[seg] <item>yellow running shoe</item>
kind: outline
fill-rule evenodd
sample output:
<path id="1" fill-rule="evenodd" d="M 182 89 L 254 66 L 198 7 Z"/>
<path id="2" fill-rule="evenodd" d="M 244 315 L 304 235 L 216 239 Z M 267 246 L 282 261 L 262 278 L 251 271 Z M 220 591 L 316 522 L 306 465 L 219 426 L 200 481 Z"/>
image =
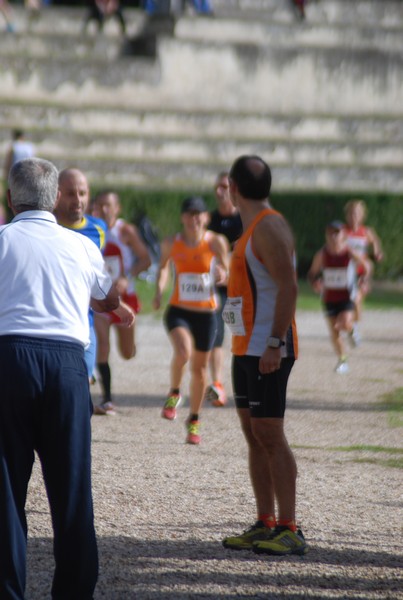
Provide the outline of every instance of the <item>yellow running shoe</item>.
<path id="1" fill-rule="evenodd" d="M 196 445 L 200 444 L 201 440 L 200 431 L 200 422 L 197 420 L 187 420 L 186 422 L 187 432 L 186 443 Z"/>
<path id="2" fill-rule="evenodd" d="M 171 420 L 176 419 L 177 415 L 177 408 L 181 402 L 182 398 L 179 394 L 170 394 L 167 399 L 162 410 L 161 416 L 166 419 Z"/>
<path id="3" fill-rule="evenodd" d="M 225 548 L 240 550 L 245 549 L 252 549 L 253 545 L 255 541 L 268 539 L 272 533 L 273 529 L 266 527 L 262 521 L 258 520 L 255 524 L 238 536 L 233 536 L 225 538 L 222 543 Z"/>
<path id="4" fill-rule="evenodd" d="M 265 540 L 258 540 L 253 543 L 253 551 L 256 553 L 263 553 L 273 555 L 287 555 L 291 554 L 304 555 L 308 550 L 308 546 L 300 529 L 295 532 L 284 526 L 277 526 L 269 539 Z"/>

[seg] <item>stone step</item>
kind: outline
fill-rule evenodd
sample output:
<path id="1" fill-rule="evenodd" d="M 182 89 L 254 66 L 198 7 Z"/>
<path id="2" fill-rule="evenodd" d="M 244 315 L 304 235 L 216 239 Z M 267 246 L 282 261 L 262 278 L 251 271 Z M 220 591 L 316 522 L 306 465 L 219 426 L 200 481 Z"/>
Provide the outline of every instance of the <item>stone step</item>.
<path id="1" fill-rule="evenodd" d="M 30 98 L 46 102 L 51 91 L 55 99 L 77 105 L 96 104 L 102 96 L 102 102 L 116 105 L 183 108 L 191 106 L 196 109 L 231 110 L 241 106 L 245 112 L 306 112 L 346 114 L 400 114 L 403 73 L 403 59 L 401 53 L 386 54 L 376 50 L 352 50 L 348 48 L 297 49 L 273 48 L 269 52 L 263 47 L 242 44 L 222 45 L 163 38 L 158 41 L 159 60 L 154 62 L 126 57 L 106 64 L 85 58 L 80 60 L 78 69 L 76 61 L 49 56 L 38 59 L 19 56 L 10 57 L 0 65 L 0 98 Z"/>
<path id="2" fill-rule="evenodd" d="M 78 134 L 93 137 L 142 139 L 153 138 L 157 139 L 223 141 L 230 140 L 271 143 L 275 142 L 359 145 L 403 144 L 403 116 L 347 115 L 284 114 L 262 113 L 250 114 L 239 111 L 207 111 L 139 108 L 124 108 L 100 105 L 75 107 L 56 103 L 34 104 L 0 101 L 0 126 L 5 132 L 12 128 L 22 127 L 37 139 L 52 135 Z"/>
<path id="3" fill-rule="evenodd" d="M 393 16 L 400 12 L 400 18 L 391 18 L 383 25 L 377 20 L 370 22 L 350 18 L 347 22 L 335 22 L 325 16 L 321 22 L 308 21 L 298 24 L 291 18 L 276 19 L 276 10 L 272 13 L 265 12 L 265 19 L 258 15 L 250 19 L 232 17 L 207 19 L 188 16 L 177 18 L 174 30 L 175 38 L 207 43 L 214 42 L 220 44 L 248 44 L 270 46 L 280 48 L 323 47 L 366 48 L 397 52 L 402 49 L 403 15 L 402 3 L 400 1 L 400 10 L 392 11 Z M 72 9 L 53 7 L 43 12 L 39 20 L 32 25 L 27 36 L 27 14 L 19 8 L 15 11 L 17 27 L 17 34 L 5 34 L 1 36 L 0 45 L 2 57 L 18 54 L 38 57 L 51 56 L 73 56 L 78 59 L 92 56 L 94 60 L 115 59 L 122 51 L 123 40 L 118 27 L 113 21 L 107 22 L 104 33 L 96 35 L 91 31 L 87 34 L 83 34 L 82 29 L 86 12 L 84 8 Z M 127 15 L 128 27 L 128 37 L 134 38 L 142 33 L 148 21 L 141 11 L 129 10 Z M 290 11 L 282 4 L 282 9 L 288 17 Z M 54 24 L 56 18 L 58 26 L 56 31 Z"/>
<path id="4" fill-rule="evenodd" d="M 314 23 L 330 22 L 334 24 L 349 24 L 353 22 L 365 25 L 375 25 L 380 28 L 401 28 L 403 21 L 403 8 L 400 0 L 308 0 L 306 4 L 306 21 Z M 269 19 L 281 21 L 295 20 L 295 14 L 290 0 L 214 0 L 215 11 L 218 16 L 225 15 L 227 19 L 233 16 L 247 18 Z"/>
<path id="5" fill-rule="evenodd" d="M 82 9 L 61 9 L 50 7 L 34 27 L 50 22 L 47 34 L 18 35 L 7 34 L 0 36 L 0 97 L 24 98 L 28 96 L 45 101 L 51 91 L 56 97 L 79 105 L 98 102 L 100 94 L 105 103 L 156 107 L 161 105 L 182 108 L 192 106 L 199 109 L 229 110 L 241 105 L 244 111 L 340 113 L 395 114 L 400 112 L 403 72 L 402 37 L 390 28 L 382 34 L 381 30 L 352 33 L 356 22 L 353 18 L 342 28 L 334 25 L 333 36 L 324 28 L 295 24 L 279 27 L 271 45 L 263 41 L 274 36 L 267 34 L 263 23 L 222 19 L 192 18 L 179 19 L 176 26 L 179 37 L 160 36 L 156 45 L 157 60 L 138 57 L 119 57 L 123 40 L 103 36 L 85 37 L 76 33 L 82 26 Z M 367 15 L 370 6 L 382 20 L 375 0 L 358 0 L 363 15 Z M 382 15 L 399 12 L 396 2 L 386 1 Z M 333 12 L 343 4 L 342 0 L 322 0 L 318 6 L 333 6 Z M 137 31 L 144 15 L 139 11 L 131 11 L 135 16 Z M 75 28 L 75 33 L 66 34 L 68 19 Z M 231 3 L 241 11 L 248 5 L 243 2 Z M 62 25 L 59 36 L 55 35 L 55 20 Z M 221 29 L 228 38 L 225 44 L 220 38 Z M 357 27 L 363 27 L 366 22 L 364 17 Z M 219 80 L 220 94 L 215 92 Z M 266 6 L 265 15 L 270 13 Z"/>
<path id="6" fill-rule="evenodd" d="M 370 145 L 344 142 L 334 143 L 315 141 L 308 142 L 291 140 L 275 141 L 247 141 L 230 139 L 213 141 L 201 138 L 189 139 L 163 139 L 158 136 L 146 138 L 119 136 L 94 136 L 88 133 L 78 135 L 67 130 L 53 133 L 30 135 L 30 139 L 35 143 L 38 155 L 52 159 L 79 160 L 89 159 L 102 161 L 110 157 L 115 161 L 142 161 L 146 160 L 170 163 L 174 162 L 185 163 L 209 163 L 214 156 L 214 161 L 230 163 L 234 156 L 255 153 L 264 155 L 269 163 L 275 165 L 308 165 L 315 164 L 319 166 L 358 166 L 378 168 L 397 168 L 403 164 L 403 146 L 389 141 Z M 5 154 L 8 143 L 4 142 L 0 144 L 0 153 Z"/>
<path id="7" fill-rule="evenodd" d="M 298 26 L 292 23 L 256 22 L 244 22 L 236 20 L 197 19 L 187 17 L 177 20 L 174 29 L 174 39 L 206 45 L 213 43 L 219 45 L 251 45 L 279 49 L 311 49 L 316 51 L 322 49 L 366 50 L 397 54 L 401 54 L 403 50 L 403 22 L 401 29 L 381 29 L 374 26 L 366 27 L 355 24 L 336 26 L 332 24 L 305 24 Z M 61 35 L 53 30 L 44 33 L 40 31 L 31 32 L 28 39 L 24 31 L 11 35 L 3 35 L 0 40 L 1 57 L 6 60 L 16 56 L 33 59 L 56 58 L 60 60 L 90 60 L 96 64 L 115 61 L 128 51 L 129 45 L 120 35 L 83 35 L 78 32 Z M 131 35 L 134 40 L 143 30 L 144 19 L 138 19 Z M 141 60 L 141 56 L 135 56 L 136 60 Z"/>
<path id="8" fill-rule="evenodd" d="M 307 3 L 306 12 L 307 18 L 301 25 L 311 24 L 316 25 L 329 23 L 333 26 L 349 26 L 353 23 L 358 27 L 375 27 L 379 29 L 403 29 L 403 9 L 401 0 L 312 0 Z M 244 21 L 251 21 L 281 23 L 295 23 L 296 19 L 291 0 L 213 0 L 215 14 L 214 18 L 195 16 L 193 11 L 188 8 L 184 15 L 192 18 L 195 23 L 203 20 L 210 23 L 227 19 L 240 19 Z M 62 35 L 80 34 L 87 11 L 86 7 L 72 7 L 50 6 L 44 8 L 36 21 L 29 22 L 27 11 L 17 5 L 13 7 L 17 30 L 28 30 L 44 34 L 48 32 L 54 33 L 56 20 L 58 33 Z M 145 16 L 144 11 L 137 9 L 125 8 L 124 12 L 128 25 L 128 34 L 135 32 Z M 119 28 L 111 21 L 106 23 L 105 31 L 106 35 L 119 35 Z M 180 19 L 182 15 L 175 15 Z"/>
<path id="9" fill-rule="evenodd" d="M 0 35 L 0 158 L 6 153 L 11 127 L 23 127 L 37 146 L 38 154 L 54 160 L 59 168 L 76 165 L 83 169 L 91 180 L 110 185 L 128 184 L 146 188 L 174 188 L 190 190 L 209 190 L 218 171 L 227 168 L 236 156 L 246 152 L 261 153 L 273 167 L 275 189 L 291 190 L 402 191 L 403 125 L 402 111 L 403 67 L 402 48 L 403 2 L 390 0 L 322 0 L 308 4 L 307 22 L 297 22 L 288 2 L 279 0 L 213 0 L 217 18 L 199 18 L 190 13 L 176 20 L 175 35 L 161 34 L 157 39 L 155 60 L 146 57 L 121 55 L 128 50 L 115 23 L 108 23 L 103 34 L 81 35 L 85 9 L 47 8 L 27 33 L 26 11 L 16 8 L 20 33 Z M 130 35 L 137 36 L 145 29 L 146 21 L 143 11 L 129 10 L 127 14 Z"/>
<path id="10" fill-rule="evenodd" d="M 175 29 L 175 37 L 179 39 L 197 41 L 207 43 L 212 42 L 222 44 L 252 44 L 262 46 L 281 48 L 329 48 L 374 49 L 391 53 L 403 52 L 403 19 L 399 27 L 380 28 L 377 24 L 364 24 L 353 22 L 337 24 L 327 22 L 323 23 L 304 22 L 297 27 L 293 21 L 279 22 L 273 21 L 242 21 L 233 19 L 215 20 L 180 18 L 176 24 Z"/>
<path id="11" fill-rule="evenodd" d="M 272 167 L 277 189 L 308 190 L 320 189 L 324 190 L 401 191 L 403 184 L 403 173 L 401 168 L 403 153 L 401 144 L 356 145 L 319 143 L 315 141 L 309 144 L 303 141 L 274 142 L 216 141 L 199 139 L 191 140 L 175 140 L 158 137 L 139 138 L 127 137 L 114 138 L 109 135 L 73 134 L 68 128 L 64 131 L 48 132 L 45 138 L 40 131 L 29 137 L 36 143 L 38 155 L 51 160 L 60 168 L 76 165 L 87 173 L 90 180 L 111 185 L 132 185 L 143 188 L 181 188 L 189 190 L 209 189 L 217 171 L 228 168 L 236 156 L 245 153 L 257 153 L 262 155 Z M 0 154 L 4 155 L 8 146 L 8 140 L 0 143 Z"/>

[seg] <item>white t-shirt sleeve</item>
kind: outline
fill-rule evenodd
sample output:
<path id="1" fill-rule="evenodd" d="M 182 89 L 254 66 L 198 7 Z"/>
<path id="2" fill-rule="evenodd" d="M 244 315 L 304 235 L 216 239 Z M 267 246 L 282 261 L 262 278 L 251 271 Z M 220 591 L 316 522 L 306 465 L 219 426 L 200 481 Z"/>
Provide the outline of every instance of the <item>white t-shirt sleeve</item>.
<path id="1" fill-rule="evenodd" d="M 106 268 L 104 259 L 100 251 L 94 242 L 84 236 L 80 236 L 85 247 L 92 269 L 93 273 L 91 291 L 91 297 L 98 300 L 103 300 L 107 295 L 112 285 L 112 280 Z"/>

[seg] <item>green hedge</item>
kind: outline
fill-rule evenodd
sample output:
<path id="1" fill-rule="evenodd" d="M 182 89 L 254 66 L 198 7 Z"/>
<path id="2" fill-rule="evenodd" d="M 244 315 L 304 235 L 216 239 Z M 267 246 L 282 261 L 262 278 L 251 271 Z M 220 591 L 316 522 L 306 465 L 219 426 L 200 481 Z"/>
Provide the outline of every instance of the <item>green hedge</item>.
<path id="1" fill-rule="evenodd" d="M 359 197 L 366 202 L 368 209 L 367 224 L 375 229 L 382 241 L 385 255 L 384 261 L 376 266 L 376 277 L 380 279 L 395 279 L 403 276 L 403 201 L 401 197 L 384 194 L 357 194 L 282 193 L 272 195 L 272 205 L 284 214 L 293 229 L 297 246 L 299 276 L 304 277 L 310 265 L 313 255 L 324 244 L 324 231 L 326 223 L 334 219 L 344 220 L 343 207 L 348 200 Z M 153 192 L 128 188 L 119 189 L 124 215 L 128 219 L 134 221 L 140 213 L 146 213 L 157 228 L 161 238 L 177 231 L 180 227 L 180 206 L 183 199 L 194 192 L 172 191 L 157 191 Z M 213 193 L 203 195 L 209 208 L 213 208 L 215 204 Z"/>
<path id="2" fill-rule="evenodd" d="M 368 210 L 368 214 L 366 224 L 374 228 L 381 239 L 385 257 L 383 261 L 376 266 L 375 277 L 385 279 L 394 279 L 403 276 L 403 200 L 396 196 L 376 194 L 371 195 L 365 194 L 356 195 L 338 194 L 286 194 L 273 196 L 272 201 L 273 206 L 283 213 L 288 220 L 294 232 L 297 244 L 299 271 L 302 276 L 306 274 L 314 254 L 324 242 L 324 230 L 327 223 L 335 218 L 344 221 L 344 212 L 343 208 L 347 201 L 354 198 L 359 198 L 365 200 Z"/>

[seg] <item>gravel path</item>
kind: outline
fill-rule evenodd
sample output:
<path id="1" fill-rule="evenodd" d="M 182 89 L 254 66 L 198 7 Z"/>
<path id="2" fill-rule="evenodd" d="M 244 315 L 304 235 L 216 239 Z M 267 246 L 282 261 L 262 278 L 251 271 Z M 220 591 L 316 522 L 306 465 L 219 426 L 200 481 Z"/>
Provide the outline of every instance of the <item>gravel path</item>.
<path id="1" fill-rule="evenodd" d="M 100 559 L 100 576 L 94 600 L 160 600 L 258 598 L 294 600 L 304 598 L 348 598 L 360 600 L 403 599 L 402 499 L 402 470 L 392 465 L 402 454 L 402 428 L 395 425 L 397 416 L 380 404 L 382 395 L 403 386 L 403 311 L 373 312 L 364 314 L 362 346 L 351 353 L 349 375 L 336 375 L 333 371 L 336 362 L 321 313 L 299 313 L 300 355 L 290 380 L 286 418 L 288 438 L 295 452 L 299 469 L 297 512 L 311 550 L 305 557 L 275 557 L 225 550 L 220 543 L 223 536 L 242 531 L 255 520 L 255 507 L 247 472 L 246 446 L 241 435 L 232 400 L 223 410 L 206 406 L 203 415 L 203 441 L 199 447 L 186 446 L 184 423 L 188 408 L 183 407 L 175 423 L 160 419 L 160 410 L 167 388 L 171 350 L 160 320 L 147 316 L 137 318 L 138 357 L 126 364 L 114 354 L 112 360 L 114 393 L 121 410 L 116 417 L 93 417 L 93 486 Z M 27 502 L 29 533 L 27 600 L 48 599 L 53 566 L 50 518 L 39 470 L 36 462 Z M 226 368 L 227 387 L 230 391 L 228 354 Z M 94 401 L 98 402 L 99 388 L 94 385 Z M 370 448 L 376 446 L 384 448 L 379 453 Z"/>

